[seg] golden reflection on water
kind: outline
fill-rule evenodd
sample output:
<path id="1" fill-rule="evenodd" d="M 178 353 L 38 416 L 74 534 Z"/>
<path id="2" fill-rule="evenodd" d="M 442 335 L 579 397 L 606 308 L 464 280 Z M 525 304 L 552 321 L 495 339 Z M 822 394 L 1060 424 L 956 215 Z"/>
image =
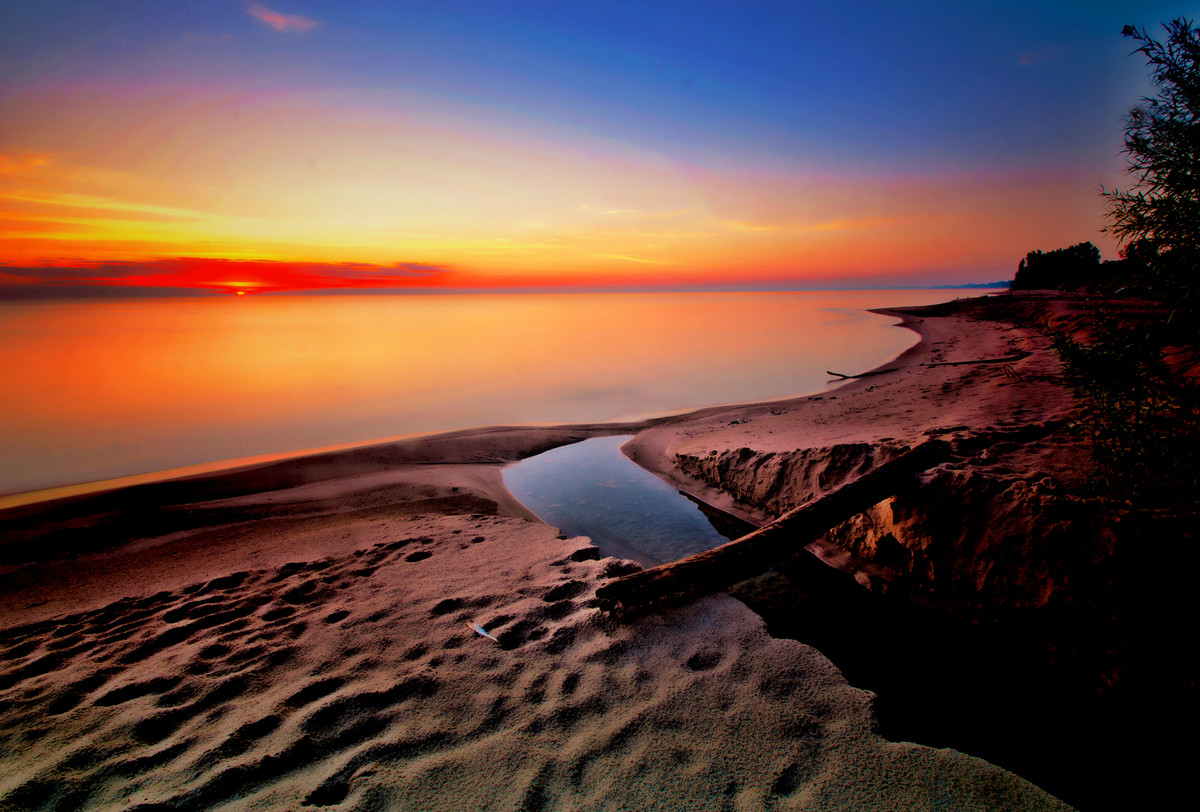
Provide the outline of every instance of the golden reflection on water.
<path id="1" fill-rule="evenodd" d="M 878 291 L 845 293 L 502 294 L 381 296 L 293 296 L 0 304 L 0 417 L 5 427 L 0 443 L 0 494 L 125 475 L 215 460 L 483 424 L 594 421 L 811 392 L 825 386 L 824 370 L 858 371 L 885 361 L 915 341 L 911 332 L 890 328 L 893 320 L 861 313 L 860 308 L 936 301 L 953 297 L 945 291 Z"/>

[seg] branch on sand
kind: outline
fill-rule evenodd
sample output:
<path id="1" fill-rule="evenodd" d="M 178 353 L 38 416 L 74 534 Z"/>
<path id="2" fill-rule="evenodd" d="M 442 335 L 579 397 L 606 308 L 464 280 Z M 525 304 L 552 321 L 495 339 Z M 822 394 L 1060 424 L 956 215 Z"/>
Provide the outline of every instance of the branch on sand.
<path id="1" fill-rule="evenodd" d="M 927 440 L 904 454 L 823 496 L 789 512 L 750 534 L 716 548 L 681 560 L 616 578 L 598 589 L 596 595 L 599 608 L 619 620 L 627 620 L 657 608 L 685 603 L 761 573 L 780 561 L 801 551 L 831 528 L 893 495 L 912 482 L 917 474 L 951 459 L 951 445 L 944 440 Z"/>
<path id="2" fill-rule="evenodd" d="M 835 376 L 841 379 L 846 380 L 864 378 L 897 371 L 899 368 L 889 368 L 887 369 L 875 370 L 853 375 L 845 374 L 833 371 L 827 371 L 827 375 Z"/>
<path id="3" fill-rule="evenodd" d="M 943 362 L 923 363 L 922 366 L 931 367 L 954 366 L 976 364 L 990 364 L 994 363 L 1009 364 L 1023 359 L 1032 354 L 1027 351 L 1021 351 L 1008 356 L 998 358 Z"/>

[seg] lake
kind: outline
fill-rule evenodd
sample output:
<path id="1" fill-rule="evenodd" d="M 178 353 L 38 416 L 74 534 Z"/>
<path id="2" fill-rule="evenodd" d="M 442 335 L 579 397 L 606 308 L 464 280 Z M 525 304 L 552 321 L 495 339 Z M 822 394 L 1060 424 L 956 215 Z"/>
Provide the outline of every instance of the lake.
<path id="1" fill-rule="evenodd" d="M 894 328 L 894 319 L 864 312 L 864 308 L 932 303 L 979 291 L 889 290 L 845 292 L 776 292 L 266 296 L 90 301 L 0 302 L 0 421 L 0 495 L 211 463 L 213 468 L 237 460 L 483 425 L 610 421 L 819 391 L 829 384 L 825 369 L 854 373 L 881 364 L 915 343 L 914 333 Z"/>

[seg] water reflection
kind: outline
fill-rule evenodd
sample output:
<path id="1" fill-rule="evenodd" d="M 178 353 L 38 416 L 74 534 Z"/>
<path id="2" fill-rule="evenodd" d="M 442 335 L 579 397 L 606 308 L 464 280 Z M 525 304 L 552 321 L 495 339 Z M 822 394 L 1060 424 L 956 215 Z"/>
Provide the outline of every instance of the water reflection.
<path id="1" fill-rule="evenodd" d="M 633 559 L 645 567 L 676 560 L 716 547 L 753 529 L 725 516 L 713 524 L 697 504 L 625 457 L 619 449 L 628 436 L 594 438 L 548 451 L 515 464 L 504 471 L 504 481 L 509 490 L 543 520 L 570 536 L 587 535 L 598 545 L 602 555 Z"/>
<path id="2" fill-rule="evenodd" d="M 913 333 L 891 327 L 895 320 L 862 312 L 861 308 L 949 299 L 948 291 L 874 291 L 849 293 L 699 293 L 233 297 L 93 302 L 0 303 L 0 423 L 0 494 L 77 483 L 220 460 L 480 425 L 599 421 L 813 392 L 826 385 L 825 369 L 860 370 L 882 363 L 914 343 Z"/>

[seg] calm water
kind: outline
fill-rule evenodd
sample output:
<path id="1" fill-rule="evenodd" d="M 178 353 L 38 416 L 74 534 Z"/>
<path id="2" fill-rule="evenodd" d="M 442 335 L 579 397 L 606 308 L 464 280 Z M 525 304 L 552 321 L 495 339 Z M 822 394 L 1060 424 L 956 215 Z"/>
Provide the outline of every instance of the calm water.
<path id="1" fill-rule="evenodd" d="M 591 537 L 603 555 L 632 559 L 647 567 L 683 558 L 715 547 L 754 529 L 747 525 L 733 532 L 722 533 L 711 524 L 698 505 L 624 456 L 620 449 L 629 436 L 593 438 L 532 457 L 504 469 L 503 476 L 507 488 L 533 512 L 568 536 L 583 535 Z"/>
<path id="2" fill-rule="evenodd" d="M 935 302 L 955 297 L 955 290 L 833 293 L 714 293 L 219 297 L 195 299 L 17 303 L 0 303 L 0 421 L 0 495 L 202 463 L 479 425 L 602 421 L 811 392 L 826 386 L 825 370 L 860 371 L 894 357 L 915 341 L 912 333 L 892 327 L 894 320 L 862 312 L 862 308 Z"/>

